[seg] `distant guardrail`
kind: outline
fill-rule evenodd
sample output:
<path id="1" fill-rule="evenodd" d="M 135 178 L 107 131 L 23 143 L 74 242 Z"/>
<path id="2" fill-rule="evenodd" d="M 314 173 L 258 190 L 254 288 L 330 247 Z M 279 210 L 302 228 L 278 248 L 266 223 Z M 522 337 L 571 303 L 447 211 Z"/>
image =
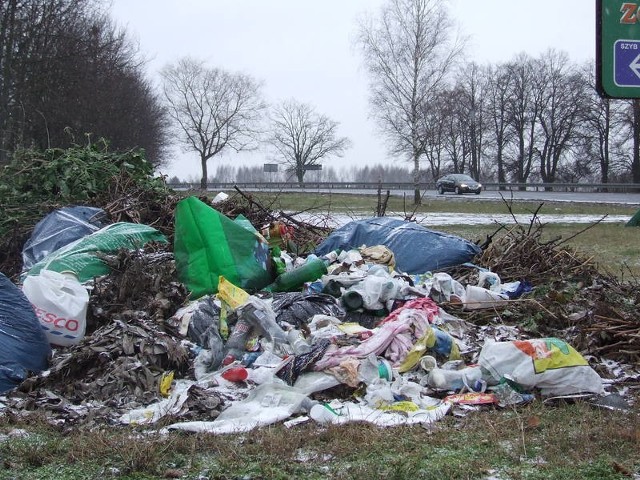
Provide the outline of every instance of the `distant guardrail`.
<path id="1" fill-rule="evenodd" d="M 229 191 L 237 187 L 242 190 L 251 191 L 267 190 L 272 191 L 338 191 L 371 190 L 376 191 L 380 188 L 382 191 L 393 190 L 413 191 L 415 186 L 412 182 L 306 182 L 302 184 L 287 182 L 213 182 L 207 184 L 207 191 Z M 542 191 L 588 193 L 640 193 L 640 184 L 634 183 L 483 183 L 483 189 L 491 191 Z M 200 182 L 196 183 L 174 183 L 167 185 L 175 190 L 185 191 L 194 190 L 200 190 Z M 420 183 L 420 190 L 435 190 L 435 182 Z"/>

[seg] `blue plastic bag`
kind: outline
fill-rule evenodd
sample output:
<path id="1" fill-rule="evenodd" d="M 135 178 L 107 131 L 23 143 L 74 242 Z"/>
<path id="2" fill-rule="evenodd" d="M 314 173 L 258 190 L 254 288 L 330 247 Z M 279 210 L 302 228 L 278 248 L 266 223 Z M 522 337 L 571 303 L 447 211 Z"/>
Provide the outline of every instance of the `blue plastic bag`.
<path id="1" fill-rule="evenodd" d="M 51 353 L 50 345 L 31 305 L 20 289 L 16 286 L 4 275 L 0 272 L 0 394 L 14 388 L 27 378 L 30 372 L 36 373 L 48 368 L 48 360 Z"/>
<path id="2" fill-rule="evenodd" d="M 346 250 L 367 246 L 383 245 L 389 248 L 394 254 L 397 269 L 404 273 L 411 274 L 420 274 L 462 264 L 471 260 L 482 251 L 480 247 L 461 237 L 427 229 L 419 224 L 388 217 L 375 217 L 351 222 L 335 230 L 318 246 L 315 252 L 319 257 L 337 249 Z"/>

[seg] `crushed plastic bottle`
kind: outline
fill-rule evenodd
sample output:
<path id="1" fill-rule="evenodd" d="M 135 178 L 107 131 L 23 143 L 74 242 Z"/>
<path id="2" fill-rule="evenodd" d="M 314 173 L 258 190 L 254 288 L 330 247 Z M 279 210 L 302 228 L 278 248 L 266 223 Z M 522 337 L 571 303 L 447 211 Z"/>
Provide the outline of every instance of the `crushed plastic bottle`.
<path id="1" fill-rule="evenodd" d="M 222 363 L 224 365 L 228 365 L 237 360 L 242 359 L 245 353 L 245 346 L 252 329 L 252 324 L 245 319 L 239 318 L 225 345 L 224 356 Z"/>
<path id="2" fill-rule="evenodd" d="M 533 394 L 521 393 L 514 389 L 507 381 L 503 381 L 495 386 L 491 387 L 492 393 L 496 396 L 498 405 L 502 407 L 531 402 L 536 398 Z"/>
<path id="3" fill-rule="evenodd" d="M 466 367 L 459 370 L 452 370 L 440 368 L 434 368 L 430 370 L 427 380 L 427 384 L 432 387 L 439 390 L 460 390 L 465 387 L 470 388 L 471 385 L 475 386 L 478 381 L 482 380 L 482 370 L 480 366 L 474 367 Z"/>
<path id="4" fill-rule="evenodd" d="M 311 346 L 306 340 L 303 335 L 301 331 L 294 328 L 287 332 L 287 336 L 289 343 L 293 349 L 295 355 L 300 355 L 311 351 Z"/>
<path id="5" fill-rule="evenodd" d="M 285 331 L 275 322 L 275 314 L 266 302 L 255 297 L 251 297 L 249 301 L 242 306 L 237 311 L 238 317 L 243 320 L 260 329 L 267 339 L 275 345 L 288 342 Z"/>

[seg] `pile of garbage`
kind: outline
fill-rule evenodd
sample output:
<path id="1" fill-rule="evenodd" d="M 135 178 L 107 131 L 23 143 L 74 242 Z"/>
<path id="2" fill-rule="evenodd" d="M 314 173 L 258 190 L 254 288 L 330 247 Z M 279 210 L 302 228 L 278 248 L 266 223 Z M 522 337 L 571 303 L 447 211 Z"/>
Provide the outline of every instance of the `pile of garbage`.
<path id="1" fill-rule="evenodd" d="M 304 224 L 290 214 L 276 214 L 241 193 L 245 208 L 235 199 L 189 197 L 175 202 L 172 231 L 132 221 L 95 207 L 68 207 L 53 211 L 37 224 L 22 251 L 22 268 L 17 282 L 0 274 L 0 410 L 20 418 L 38 409 L 59 426 L 92 428 L 96 425 L 152 425 L 158 428 L 219 433 L 241 432 L 283 420 L 288 427 L 302 422 L 337 423 L 364 421 L 382 426 L 434 422 L 456 409 L 497 408 L 561 396 L 587 398 L 598 404 L 630 405 L 636 399 L 639 380 L 638 289 L 600 273 L 596 265 L 567 249 L 559 241 L 541 242 L 541 225 L 506 227 L 482 245 L 398 219 L 379 217 L 356 220 L 334 230 Z"/>

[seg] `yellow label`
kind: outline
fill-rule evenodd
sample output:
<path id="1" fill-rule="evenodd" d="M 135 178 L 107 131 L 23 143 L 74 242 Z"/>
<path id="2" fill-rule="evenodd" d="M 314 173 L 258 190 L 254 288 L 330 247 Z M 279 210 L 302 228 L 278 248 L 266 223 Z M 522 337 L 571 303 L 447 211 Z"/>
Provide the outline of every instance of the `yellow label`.
<path id="1" fill-rule="evenodd" d="M 222 276 L 219 276 L 218 293 L 218 298 L 229 305 L 233 310 L 244 304 L 248 300 L 249 296 L 247 292 L 231 283 Z"/>

